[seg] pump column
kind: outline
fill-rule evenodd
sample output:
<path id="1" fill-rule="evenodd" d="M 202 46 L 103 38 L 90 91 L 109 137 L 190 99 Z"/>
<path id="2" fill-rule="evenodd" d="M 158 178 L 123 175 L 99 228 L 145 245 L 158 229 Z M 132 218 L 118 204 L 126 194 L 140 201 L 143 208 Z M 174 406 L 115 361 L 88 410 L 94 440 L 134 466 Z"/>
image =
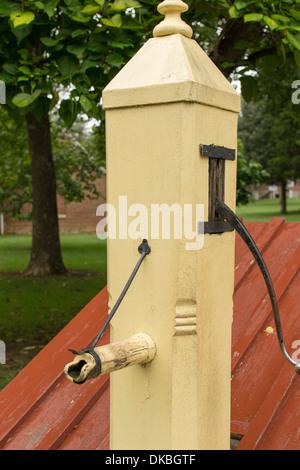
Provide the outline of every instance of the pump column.
<path id="1" fill-rule="evenodd" d="M 189 240 L 182 229 L 182 237 L 174 236 L 174 226 L 171 222 L 170 239 L 162 236 L 162 225 L 157 238 L 157 219 L 152 220 L 153 209 L 169 210 L 171 221 L 175 210 L 182 210 L 182 219 L 186 219 L 183 206 L 190 205 L 193 209 L 193 228 L 196 233 L 196 205 L 204 207 L 203 223 L 209 220 L 209 158 L 200 151 L 203 146 L 237 149 L 237 122 L 241 98 L 192 37 L 192 29 L 179 17 L 188 7 L 180 0 L 164 0 L 157 9 L 166 16 L 164 21 L 154 29 L 154 34 L 103 91 L 103 107 L 106 113 L 107 164 L 107 202 L 115 209 L 111 211 L 111 225 L 116 211 L 116 236 L 108 239 L 108 278 L 109 308 L 114 305 L 132 268 L 138 259 L 137 247 L 142 238 L 148 238 L 151 250 L 113 320 L 111 327 L 111 342 L 121 341 L 142 331 L 151 336 L 156 344 L 156 357 L 151 363 L 117 371 L 111 377 L 111 431 L 111 449 L 230 449 L 230 399 L 232 298 L 234 286 L 234 233 L 230 231 L 211 233 Z M 224 163 L 224 201 L 234 210 L 236 193 L 236 159 L 226 159 Z M 134 223 L 139 215 L 140 226 Z M 162 223 L 169 214 L 165 211 Z"/>

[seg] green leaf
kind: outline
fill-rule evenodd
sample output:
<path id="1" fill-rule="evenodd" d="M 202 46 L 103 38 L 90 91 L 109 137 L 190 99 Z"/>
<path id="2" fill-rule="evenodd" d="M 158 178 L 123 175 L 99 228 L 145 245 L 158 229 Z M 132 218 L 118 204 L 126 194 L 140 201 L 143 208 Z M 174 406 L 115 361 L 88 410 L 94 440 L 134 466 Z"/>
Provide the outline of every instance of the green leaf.
<path id="1" fill-rule="evenodd" d="M 44 9 L 44 4 L 40 1 L 35 1 L 34 4 L 38 9 Z"/>
<path id="2" fill-rule="evenodd" d="M 81 13 L 77 13 L 79 14 L 75 14 L 71 16 L 72 20 L 73 20 L 80 23 L 86 23 L 90 21 L 92 19 L 88 16 L 86 16 Z"/>
<path id="3" fill-rule="evenodd" d="M 21 29 L 12 29 L 12 32 L 15 37 L 16 37 L 18 45 L 22 42 L 23 39 L 29 35 L 32 31 L 32 26 L 31 24 L 27 26 L 26 26 Z"/>
<path id="4" fill-rule="evenodd" d="M 292 35 L 288 30 L 285 34 L 288 40 L 296 49 L 300 51 L 300 36 L 298 35 Z"/>
<path id="5" fill-rule="evenodd" d="M 20 108 L 24 108 L 28 106 L 34 102 L 37 99 L 41 92 L 41 90 L 35 90 L 35 92 L 31 95 L 27 93 L 19 93 L 13 97 L 15 98 L 12 99 L 12 103 L 16 106 Z"/>
<path id="6" fill-rule="evenodd" d="M 113 16 L 112 15 L 111 19 L 101 19 L 101 21 L 104 25 L 112 27 L 116 27 L 118 28 L 122 26 L 122 19 L 121 14 L 117 14 Z"/>
<path id="7" fill-rule="evenodd" d="M 80 103 L 84 111 L 87 112 L 91 110 L 93 106 L 92 102 L 84 95 L 81 95 L 80 99 Z"/>
<path id="8" fill-rule="evenodd" d="M 67 126 L 71 127 L 74 122 L 75 122 L 77 115 L 79 111 L 78 107 L 78 103 L 75 102 L 71 100 L 63 100 L 61 103 L 59 110 L 59 114 L 60 116 L 64 121 Z"/>
<path id="9" fill-rule="evenodd" d="M 244 76 L 239 80 L 241 81 L 242 89 L 242 95 L 246 102 L 248 103 L 253 100 L 255 101 L 257 99 L 258 95 L 258 84 L 257 80 L 253 77 L 249 76 Z"/>
<path id="10" fill-rule="evenodd" d="M 22 76 L 18 77 L 17 81 L 20 82 L 25 82 L 30 80 L 30 77 L 26 76 Z"/>
<path id="11" fill-rule="evenodd" d="M 237 0 L 234 2 L 234 6 L 239 10 L 240 10 L 247 7 L 248 6 L 248 2 L 244 0 Z"/>
<path id="12" fill-rule="evenodd" d="M 100 52 L 106 50 L 106 46 L 102 43 L 97 41 L 89 41 L 87 45 L 87 50 L 89 51 L 96 52 Z"/>
<path id="13" fill-rule="evenodd" d="M 259 58 L 255 61 L 255 65 L 259 67 L 263 67 L 263 68 L 268 74 L 271 77 L 275 72 L 276 67 L 280 66 L 281 60 L 278 56 L 277 54 L 275 55 L 269 55 L 263 56 Z"/>
<path id="14" fill-rule="evenodd" d="M 23 75 L 20 77 L 18 77 L 18 82 L 29 82 L 30 78 L 30 77 Z"/>
<path id="15" fill-rule="evenodd" d="M 81 58 L 86 48 L 84 44 L 77 44 L 75 45 L 71 45 L 67 46 L 67 51 L 76 56 L 79 58 Z"/>
<path id="16" fill-rule="evenodd" d="M 298 68 L 300 69 L 300 52 L 297 50 L 294 51 L 294 56 L 295 62 Z"/>
<path id="17" fill-rule="evenodd" d="M 92 15 L 100 11 L 100 6 L 94 5 L 86 5 L 81 11 L 81 13 Z"/>
<path id="18" fill-rule="evenodd" d="M 31 110 L 34 114 L 36 118 L 39 122 L 42 122 L 44 118 L 48 115 L 50 108 L 51 100 L 48 98 L 44 96 L 40 96 L 38 100 L 35 101 Z"/>
<path id="19" fill-rule="evenodd" d="M 15 28 L 20 28 L 24 27 L 28 25 L 33 21 L 34 21 L 35 17 L 34 13 L 33 13 L 29 11 L 22 12 L 18 11 L 13 11 L 10 16 L 10 20 L 12 21 L 14 29 Z"/>
<path id="20" fill-rule="evenodd" d="M 264 18 L 263 14 L 255 13 L 249 13 L 251 14 L 246 14 L 244 17 L 244 21 L 245 23 L 250 22 L 259 22 Z"/>
<path id="21" fill-rule="evenodd" d="M 79 62 L 77 58 L 72 55 L 66 55 L 61 57 L 60 57 L 57 62 L 58 62 L 58 67 L 63 77 L 66 77 L 72 75 L 78 71 L 79 67 Z"/>
<path id="22" fill-rule="evenodd" d="M 128 8 L 139 8 L 143 6 L 138 2 L 139 1 L 134 0 L 126 0 L 126 2 L 125 2 Z"/>
<path id="23" fill-rule="evenodd" d="M 11 9 L 11 4 L 9 3 L 5 0 L 0 0 L 0 15 L 1 17 L 5 17 L 10 16 L 12 10 Z"/>
<path id="24" fill-rule="evenodd" d="M 291 20 L 292 19 L 279 14 L 275 14 L 271 16 L 272 18 L 273 19 L 278 22 L 279 21 L 286 24 L 290 22 Z"/>
<path id="25" fill-rule="evenodd" d="M 222 68 L 227 69 L 225 68 L 235 67 L 236 65 L 236 63 L 234 62 L 224 62 L 221 64 Z"/>
<path id="26" fill-rule="evenodd" d="M 85 29 L 78 29 L 74 31 L 73 31 L 71 35 L 72 38 L 77 38 L 77 37 L 86 35 L 87 33 Z"/>
<path id="27" fill-rule="evenodd" d="M 273 19 L 267 16 L 264 16 L 263 18 L 265 22 L 270 28 L 272 31 L 279 27 L 279 24 Z"/>
<path id="28" fill-rule="evenodd" d="M 83 60 L 80 68 L 81 70 L 81 71 L 85 72 L 87 70 L 91 68 L 95 68 L 97 65 L 97 63 L 87 59 L 85 60 Z"/>
<path id="29" fill-rule="evenodd" d="M 57 38 L 55 41 L 55 39 L 48 37 L 41 37 L 41 39 L 40 39 L 42 43 L 43 44 L 48 47 L 52 47 L 57 45 L 59 41 Z"/>
<path id="30" fill-rule="evenodd" d="M 56 8 L 59 2 L 59 0 L 48 0 L 44 1 L 44 10 L 47 15 L 51 19 L 55 12 L 55 8 Z"/>
<path id="31" fill-rule="evenodd" d="M 290 14 L 296 21 L 300 21 L 300 12 L 295 10 L 291 8 L 288 10 Z"/>
<path id="32" fill-rule="evenodd" d="M 108 45 L 109 45 L 114 48 L 124 49 L 128 47 L 133 47 L 133 44 L 130 42 L 126 42 L 112 41 L 108 41 Z"/>
<path id="33" fill-rule="evenodd" d="M 26 66 L 22 66 L 17 69 L 25 75 L 30 75 L 31 73 L 30 69 Z"/>
<path id="34" fill-rule="evenodd" d="M 3 64 L 3 69 L 8 73 L 11 75 L 15 75 L 17 72 L 17 65 L 15 64 L 11 64 L 7 63 L 9 64 Z"/>
<path id="35" fill-rule="evenodd" d="M 239 14 L 237 9 L 233 4 L 229 9 L 228 11 L 231 18 L 235 18 L 234 19 L 239 17 Z"/>
<path id="36" fill-rule="evenodd" d="M 113 8 L 114 9 L 119 10 L 123 10 L 127 8 L 139 8 L 142 6 L 138 1 L 134 0 L 115 0 L 112 6 Z"/>
<path id="37" fill-rule="evenodd" d="M 106 59 L 109 65 L 114 66 L 120 68 L 124 61 L 124 59 L 122 55 L 117 53 L 110 53 L 109 55 L 108 53 L 107 59 Z"/>

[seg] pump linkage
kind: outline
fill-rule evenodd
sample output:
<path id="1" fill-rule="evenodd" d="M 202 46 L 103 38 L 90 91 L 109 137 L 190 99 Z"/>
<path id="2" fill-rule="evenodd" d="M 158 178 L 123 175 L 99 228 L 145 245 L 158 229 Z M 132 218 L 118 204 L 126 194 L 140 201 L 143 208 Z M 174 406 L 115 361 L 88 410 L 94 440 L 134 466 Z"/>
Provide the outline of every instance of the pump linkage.
<path id="1" fill-rule="evenodd" d="M 125 296 L 144 259 L 151 251 L 148 241 L 144 239 L 137 249 L 141 255 L 134 269 L 120 295 L 107 318 L 102 327 L 90 345 L 78 351 L 71 349 L 68 350 L 76 355 L 77 359 L 65 367 L 65 373 L 69 379 L 76 383 L 84 383 L 87 378 L 91 379 L 101 374 L 120 368 L 111 366 L 111 354 L 118 350 L 123 352 L 123 366 L 126 365 L 137 363 L 146 363 L 152 360 L 154 356 L 152 353 L 156 349 L 152 339 L 148 340 L 146 335 L 134 337 L 134 341 L 129 340 L 128 347 L 125 341 L 126 346 L 124 352 L 123 349 L 123 343 L 119 348 L 119 344 L 113 345 L 108 345 L 106 349 L 103 347 L 94 349 L 103 335 L 113 317 Z M 139 350 L 144 352 L 134 359 L 130 356 L 136 356 L 135 347 Z M 142 338 L 142 347 L 139 343 Z M 104 366 L 107 362 L 109 366 Z"/>

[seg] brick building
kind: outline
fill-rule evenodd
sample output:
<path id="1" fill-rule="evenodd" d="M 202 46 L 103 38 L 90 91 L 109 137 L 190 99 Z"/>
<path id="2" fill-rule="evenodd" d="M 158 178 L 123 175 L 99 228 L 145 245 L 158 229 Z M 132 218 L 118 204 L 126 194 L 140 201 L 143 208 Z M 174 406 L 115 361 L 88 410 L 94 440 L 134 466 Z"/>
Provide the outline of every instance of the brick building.
<path id="1" fill-rule="evenodd" d="M 96 215 L 96 210 L 99 205 L 105 201 L 102 197 L 94 200 L 86 199 L 79 203 L 77 202 L 65 203 L 64 198 L 58 195 L 57 197 L 58 213 L 60 233 L 95 233 L 97 224 L 100 219 Z M 1 233 L 8 234 L 30 234 L 32 229 L 32 222 L 27 220 L 17 220 L 11 221 L 9 214 L 5 214 L 2 218 L 1 227 Z M 96 186 L 99 193 L 105 197 L 106 193 L 106 178 L 105 176 L 97 181 Z M 24 213 L 28 212 L 31 206 L 27 205 L 24 208 Z"/>

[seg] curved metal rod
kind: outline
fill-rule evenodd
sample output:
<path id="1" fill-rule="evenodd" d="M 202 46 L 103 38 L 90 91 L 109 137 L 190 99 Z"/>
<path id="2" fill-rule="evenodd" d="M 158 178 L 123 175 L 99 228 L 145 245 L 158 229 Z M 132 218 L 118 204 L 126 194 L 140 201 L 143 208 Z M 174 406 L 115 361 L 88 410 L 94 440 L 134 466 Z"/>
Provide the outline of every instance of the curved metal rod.
<path id="1" fill-rule="evenodd" d="M 271 302 L 279 345 L 282 352 L 287 361 L 294 366 L 297 374 L 300 374 L 300 364 L 293 360 L 289 355 L 285 347 L 284 342 L 282 329 L 277 300 L 272 280 L 267 267 L 263 258 L 253 239 L 242 222 L 239 219 L 235 213 L 224 203 L 218 199 L 216 199 L 216 212 L 228 222 L 238 233 L 249 248 L 255 259 L 263 275 L 267 287 Z"/>

